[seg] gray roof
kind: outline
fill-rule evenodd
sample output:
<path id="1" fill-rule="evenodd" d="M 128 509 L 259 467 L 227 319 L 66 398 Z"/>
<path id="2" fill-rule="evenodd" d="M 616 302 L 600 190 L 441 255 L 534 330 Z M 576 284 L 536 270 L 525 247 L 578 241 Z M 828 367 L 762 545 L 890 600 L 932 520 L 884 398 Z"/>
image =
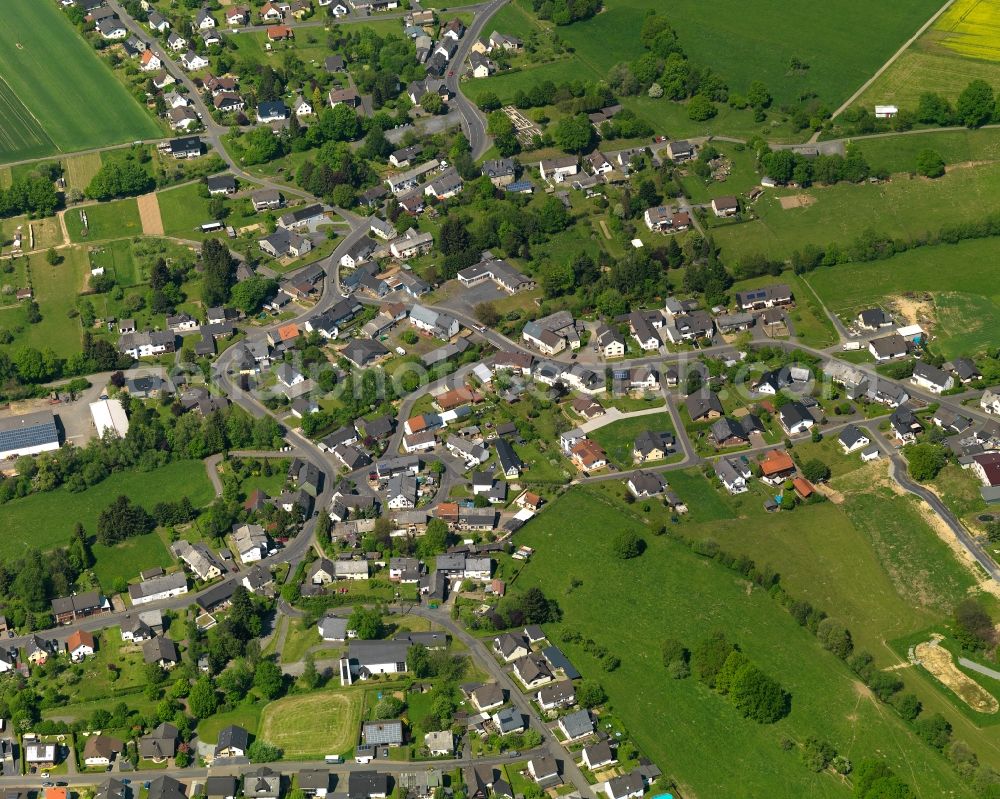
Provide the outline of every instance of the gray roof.
<path id="1" fill-rule="evenodd" d="M 368 721 L 363 724 L 362 733 L 365 743 L 377 745 L 400 745 L 403 740 L 403 729 L 401 720 Z"/>
<path id="2" fill-rule="evenodd" d="M 594 731 L 594 725 L 588 710 L 582 709 L 564 716 L 560 719 L 560 723 L 563 728 L 571 738 L 577 738 L 590 733 Z"/>

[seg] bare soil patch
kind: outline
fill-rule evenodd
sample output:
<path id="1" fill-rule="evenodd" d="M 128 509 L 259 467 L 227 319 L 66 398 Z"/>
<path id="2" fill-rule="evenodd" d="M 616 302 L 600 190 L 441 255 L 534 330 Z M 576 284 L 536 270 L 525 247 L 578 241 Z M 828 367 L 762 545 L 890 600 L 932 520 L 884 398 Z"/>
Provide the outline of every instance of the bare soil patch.
<path id="1" fill-rule="evenodd" d="M 908 324 L 927 324 L 935 319 L 933 299 L 930 294 L 918 296 L 914 295 L 907 296 L 899 295 L 894 295 L 888 298 L 890 304 L 895 312 L 897 319 Z"/>
<path id="2" fill-rule="evenodd" d="M 800 194 L 798 195 L 784 196 L 779 198 L 779 202 L 783 210 L 788 210 L 803 207 L 808 207 L 816 202 L 816 198 L 812 195 Z"/>
<path id="3" fill-rule="evenodd" d="M 952 654 L 940 646 L 940 636 L 934 636 L 930 641 L 917 644 L 913 650 L 913 656 L 917 662 L 954 693 L 972 709 L 982 713 L 996 713 L 1000 708 L 1000 704 L 995 697 L 954 665 Z"/>
<path id="4" fill-rule="evenodd" d="M 137 203 L 144 235 L 164 235 L 164 229 L 157 196 L 154 192 L 137 197 Z"/>

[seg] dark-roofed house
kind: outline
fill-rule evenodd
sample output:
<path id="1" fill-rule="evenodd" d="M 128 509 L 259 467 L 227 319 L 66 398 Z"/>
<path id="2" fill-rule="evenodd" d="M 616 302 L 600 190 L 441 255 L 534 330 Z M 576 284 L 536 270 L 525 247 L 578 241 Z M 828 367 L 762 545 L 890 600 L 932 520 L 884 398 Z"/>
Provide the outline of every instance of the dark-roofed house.
<path id="1" fill-rule="evenodd" d="M 146 640 L 143 644 L 143 651 L 144 661 L 148 664 L 156 663 L 162 668 L 167 669 L 171 668 L 179 662 L 179 654 L 176 645 L 171 639 L 164 636 L 159 636 Z"/>
<path id="2" fill-rule="evenodd" d="M 141 758 L 160 762 L 175 755 L 180 732 L 174 725 L 163 722 L 148 734 L 141 737 L 139 741 L 139 753 Z"/>
<path id="3" fill-rule="evenodd" d="M 908 345 L 906 340 L 896 332 L 887 336 L 880 338 L 871 340 L 868 345 L 869 352 L 871 353 L 877 362 L 882 362 L 896 358 L 905 356 L 908 352 Z"/>
<path id="4" fill-rule="evenodd" d="M 721 401 L 714 391 L 702 390 L 685 397 L 685 406 L 692 421 L 712 420 L 717 419 L 723 415 L 724 411 Z"/>
<path id="5" fill-rule="evenodd" d="M 844 428 L 837 440 L 846 455 L 857 450 L 866 447 L 870 444 L 870 438 L 859 428 L 852 424 Z"/>
<path id="6" fill-rule="evenodd" d="M 246 799 L 279 799 L 281 791 L 281 775 L 266 766 L 262 766 L 256 770 L 245 775 L 244 779 L 243 792 Z"/>
<path id="7" fill-rule="evenodd" d="M 612 764 L 617 762 L 617 758 L 613 752 L 608 741 L 602 741 L 586 746 L 582 752 L 581 762 L 587 768 L 592 771 Z"/>
<path id="8" fill-rule="evenodd" d="M 815 424 L 815 420 L 803 403 L 796 400 L 787 403 L 779 408 L 779 419 L 784 430 L 790 435 L 806 432 Z"/>
<path id="9" fill-rule="evenodd" d="M 641 799 L 644 792 L 644 781 L 640 773 L 636 770 L 624 775 L 612 778 L 606 783 L 605 792 L 607 799 Z"/>
<path id="10" fill-rule="evenodd" d="M 941 393 L 954 387 L 954 378 L 943 370 L 918 359 L 914 364 L 911 380 L 914 384 L 934 393 Z"/>
<path id="11" fill-rule="evenodd" d="M 148 799 L 185 799 L 186 795 L 184 785 L 176 779 L 167 775 L 157 777 L 150 782 L 148 790 Z"/>
<path id="12" fill-rule="evenodd" d="M 348 799 L 385 799 L 389 792 L 389 778 L 387 774 L 371 771 L 351 771 L 348 778 Z"/>
<path id="13" fill-rule="evenodd" d="M 655 473 L 649 472 L 638 472 L 631 475 L 626 482 L 626 485 L 634 497 L 643 498 L 659 494 L 663 492 L 666 486 L 661 477 Z"/>
<path id="14" fill-rule="evenodd" d="M 234 776 L 209 776 L 206 780 L 204 787 L 204 792 L 207 799 L 235 799 L 239 792 L 239 786 L 238 779 Z"/>
<path id="15" fill-rule="evenodd" d="M 68 624 L 76 620 L 101 612 L 102 608 L 102 599 L 99 591 L 95 590 L 72 595 L 72 596 L 53 599 L 51 603 L 53 616 L 59 624 Z"/>
<path id="16" fill-rule="evenodd" d="M 736 302 L 739 308 L 746 311 L 757 310 L 790 304 L 794 298 L 791 289 L 787 284 L 774 284 L 736 293 Z"/>
<path id="17" fill-rule="evenodd" d="M 297 780 L 298 786 L 306 796 L 321 799 L 327 796 L 330 788 L 330 772 L 324 769 L 301 769 L 297 775 Z"/>
<path id="18" fill-rule="evenodd" d="M 249 734 L 247 730 L 237 725 L 229 725 L 220 731 L 214 753 L 214 758 L 225 758 L 244 757 L 249 746 Z"/>

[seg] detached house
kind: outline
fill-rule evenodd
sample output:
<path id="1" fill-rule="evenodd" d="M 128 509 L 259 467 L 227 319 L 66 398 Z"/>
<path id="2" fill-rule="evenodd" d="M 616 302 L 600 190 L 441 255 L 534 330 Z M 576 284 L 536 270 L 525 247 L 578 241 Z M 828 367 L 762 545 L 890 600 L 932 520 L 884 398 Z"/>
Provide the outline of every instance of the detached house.
<path id="1" fill-rule="evenodd" d="M 912 383 L 931 392 L 939 394 L 954 387 L 954 379 L 944 371 L 918 359 L 914 364 L 913 373 L 911 379 Z"/>
<path id="2" fill-rule="evenodd" d="M 714 467 L 716 475 L 727 490 L 733 495 L 744 493 L 748 490 L 748 481 L 752 473 L 743 460 L 738 458 L 720 458 L 715 462 Z"/>
<path id="3" fill-rule="evenodd" d="M 877 362 L 883 362 L 897 358 L 906 356 L 908 352 L 908 345 L 906 340 L 896 332 L 887 336 L 881 338 L 870 340 L 868 347 L 869 351 Z"/>
<path id="4" fill-rule="evenodd" d="M 800 401 L 792 401 L 782 406 L 779 410 L 779 419 L 783 428 L 789 435 L 793 435 L 806 432 L 814 425 L 815 421 L 808 409 Z"/>

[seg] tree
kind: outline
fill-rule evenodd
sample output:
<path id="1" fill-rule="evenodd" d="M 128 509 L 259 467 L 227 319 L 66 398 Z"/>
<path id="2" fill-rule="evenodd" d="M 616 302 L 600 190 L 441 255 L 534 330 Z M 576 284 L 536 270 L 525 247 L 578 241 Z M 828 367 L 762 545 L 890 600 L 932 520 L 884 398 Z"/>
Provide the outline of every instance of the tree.
<path id="1" fill-rule="evenodd" d="M 816 635 L 823 646 L 843 660 L 847 659 L 853 651 L 853 641 L 849 630 L 840 622 L 828 617 L 822 620 L 816 628 Z"/>
<path id="2" fill-rule="evenodd" d="M 607 700 L 607 696 L 602 686 L 597 682 L 593 680 L 583 680 L 578 687 L 576 691 L 576 698 L 581 707 L 590 709 L 598 706 L 602 704 Z"/>
<path id="3" fill-rule="evenodd" d="M 277 284 L 275 280 L 256 275 L 238 283 L 232 287 L 230 295 L 232 303 L 246 314 L 251 315 L 259 311 L 265 301 L 271 297 L 277 291 Z"/>
<path id="4" fill-rule="evenodd" d="M 950 743 L 952 732 L 952 725 L 939 713 L 921 715 L 914 724 L 917 734 L 927 743 L 938 750 L 942 750 Z"/>
<path id="5" fill-rule="evenodd" d="M 906 784 L 881 760 L 869 759 L 861 762 L 854 771 L 854 796 L 858 799 L 913 799 L 913 793 Z"/>
<path id="6" fill-rule="evenodd" d="M 746 717 L 759 723 L 773 723 L 787 715 L 790 710 L 790 696 L 778 683 L 751 663 L 734 676 L 730 684 L 730 697 L 735 707 Z"/>
<path id="7" fill-rule="evenodd" d="M 399 717 L 405 708 L 405 703 L 397 697 L 387 694 L 380 700 L 376 704 L 374 708 L 374 718 L 378 720 L 384 720 L 395 719 Z"/>
<path id="8" fill-rule="evenodd" d="M 747 91 L 746 100 L 751 107 L 758 109 L 763 109 L 770 106 L 772 99 L 764 83 L 759 80 L 754 80 L 750 85 Z"/>
<path id="9" fill-rule="evenodd" d="M 918 154 L 916 162 L 916 171 L 921 175 L 930 178 L 938 178 L 945 174 L 945 163 L 940 154 L 933 150 L 929 149 L 924 149 Z"/>
<path id="10" fill-rule="evenodd" d="M 274 762 L 282 757 L 283 751 L 278 747 L 263 740 L 258 738 L 251 743 L 247 751 L 247 756 L 250 762 L 255 763 L 261 763 Z"/>
<path id="11" fill-rule="evenodd" d="M 708 97 L 697 93 L 688 103 L 688 117 L 693 121 L 706 121 L 716 115 L 717 109 Z"/>
<path id="12" fill-rule="evenodd" d="M 362 640 L 371 640 L 385 637 L 385 627 L 380 610 L 373 608 L 358 607 L 355 608 L 348 623 L 348 628 L 354 630 L 358 638 Z"/>
<path id="13" fill-rule="evenodd" d="M 691 652 L 677 639 L 668 638 L 661 644 L 661 656 L 664 665 L 673 679 L 683 679 L 690 675 L 690 664 Z"/>
<path id="14" fill-rule="evenodd" d="M 723 632 L 717 631 L 698 645 L 693 652 L 693 659 L 698 677 L 710 687 L 714 689 L 716 684 L 716 679 L 727 659 L 735 647 L 727 638 Z"/>
<path id="15" fill-rule="evenodd" d="M 155 520 L 145 509 L 134 503 L 126 496 L 120 495 L 108 506 L 101 513 L 98 518 L 96 533 L 98 542 L 106 546 L 110 546 L 129 538 L 151 532 L 155 527 Z"/>
<path id="16" fill-rule="evenodd" d="M 474 313 L 477 320 L 486 327 L 495 327 L 499 322 L 501 317 L 494 303 L 488 301 L 477 304 L 474 308 Z"/>
<path id="17" fill-rule="evenodd" d="M 617 534 L 612 542 L 612 551 L 615 556 L 620 559 L 625 560 L 637 557 L 642 554 L 645 548 L 645 543 L 637 534 L 634 530 L 626 529 Z"/>
<path id="18" fill-rule="evenodd" d="M 131 160 L 106 162 L 96 173 L 88 185 L 85 192 L 88 197 L 99 200 L 107 200 L 115 197 L 132 196 L 145 193 L 155 188 L 155 182 L 143 165 Z M 269 129 L 264 129 L 274 138 Z"/>
<path id="19" fill-rule="evenodd" d="M 931 480 L 937 475 L 946 464 L 948 459 L 948 451 L 944 446 L 927 442 L 922 442 L 904 447 L 903 452 L 907 460 L 910 474 L 914 479 L 923 482 Z"/>
<path id="20" fill-rule="evenodd" d="M 555 126 L 553 133 L 553 139 L 557 146 L 566 152 L 575 153 L 582 153 L 590 148 L 595 134 L 593 126 L 586 114 L 578 114 L 574 116 L 563 117 Z"/>
<path id="21" fill-rule="evenodd" d="M 443 520 L 434 517 L 428 523 L 425 533 L 418 541 L 418 552 L 421 557 L 427 558 L 445 551 L 450 544 L 453 538 L 447 525 Z"/>
<path id="22" fill-rule="evenodd" d="M 55 249 L 50 247 L 46 253 L 46 260 L 48 264 L 54 266 L 60 263 L 62 259 Z"/>
<path id="23" fill-rule="evenodd" d="M 979 79 L 971 81 L 961 93 L 956 101 L 956 113 L 960 122 L 970 128 L 979 127 L 990 122 L 993 117 L 995 109 L 995 102 L 993 89 L 986 81 Z"/>
<path id="24" fill-rule="evenodd" d="M 801 468 L 803 476 L 811 482 L 822 482 L 830 477 L 830 468 L 822 461 L 814 458 L 804 462 Z"/>
<path id="25" fill-rule="evenodd" d="M 314 656 L 311 652 L 307 652 L 304 659 L 304 668 L 300 680 L 303 687 L 309 690 L 316 688 L 320 682 L 320 676 L 316 666 Z"/>
<path id="26" fill-rule="evenodd" d="M 193 685 L 188 697 L 188 706 L 191 713 L 196 719 L 203 719 L 212 715 L 218 707 L 219 699 L 209 675 L 202 675 Z"/>
<path id="27" fill-rule="evenodd" d="M 426 92 L 420 99 L 420 106 L 426 112 L 433 115 L 439 115 L 444 107 L 444 103 L 439 93 L 435 91 L 431 92 Z"/>
<path id="28" fill-rule="evenodd" d="M 201 253 L 203 269 L 202 300 L 208 306 L 223 305 L 229 298 L 230 289 L 235 281 L 235 262 L 230 251 L 220 240 L 212 238 L 205 241 Z"/>
<path id="29" fill-rule="evenodd" d="M 996 639 L 994 624 L 986 609 L 978 599 L 969 597 L 958 604 L 954 612 L 954 631 L 956 637 L 964 648 L 974 650 L 990 647 L 995 643 Z"/>
<path id="30" fill-rule="evenodd" d="M 284 678 L 280 667 L 273 660 L 267 659 L 258 663 L 254 677 L 254 687 L 263 698 L 270 700 L 280 695 L 284 686 Z"/>

